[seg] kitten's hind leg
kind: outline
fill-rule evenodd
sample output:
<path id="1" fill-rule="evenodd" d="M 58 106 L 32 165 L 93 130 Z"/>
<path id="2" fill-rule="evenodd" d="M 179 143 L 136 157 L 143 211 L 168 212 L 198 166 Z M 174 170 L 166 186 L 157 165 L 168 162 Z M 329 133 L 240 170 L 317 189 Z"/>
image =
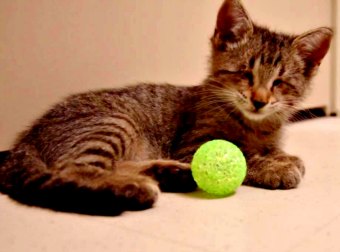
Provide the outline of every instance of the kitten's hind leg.
<path id="1" fill-rule="evenodd" d="M 182 163 L 178 161 L 174 160 L 166 160 L 160 159 L 158 160 L 151 160 L 136 162 L 138 161 L 122 161 L 116 163 L 116 167 L 120 173 L 131 173 L 147 175 L 157 181 L 161 190 L 165 192 L 190 192 L 195 190 L 197 186 L 192 176 L 190 165 L 186 163 Z"/>
<path id="2" fill-rule="evenodd" d="M 135 174 L 117 174 L 113 172 L 100 169 L 89 166 L 79 167 L 80 166 L 69 167 L 57 175 L 56 179 L 52 179 L 43 185 L 44 188 L 49 188 L 53 191 L 58 187 L 58 183 L 75 190 L 68 190 L 70 200 L 75 202 L 67 202 L 67 205 L 82 206 L 84 205 L 84 209 L 98 211 L 109 211 L 118 208 L 122 210 L 140 210 L 150 208 L 158 198 L 159 190 L 156 183 L 151 179 L 146 176 Z"/>
<path id="3" fill-rule="evenodd" d="M 98 215 L 117 215 L 127 210 L 142 210 L 152 207 L 158 197 L 159 189 L 156 182 L 150 178 L 144 175 L 132 174 L 116 174 L 112 171 L 106 170 L 91 166 L 77 166 L 71 164 L 61 170 L 46 172 L 32 176 L 26 176 L 25 180 L 19 190 L 11 191 L 9 193 L 11 197 L 23 203 L 49 208 L 59 211 L 74 212 L 85 214 Z"/>

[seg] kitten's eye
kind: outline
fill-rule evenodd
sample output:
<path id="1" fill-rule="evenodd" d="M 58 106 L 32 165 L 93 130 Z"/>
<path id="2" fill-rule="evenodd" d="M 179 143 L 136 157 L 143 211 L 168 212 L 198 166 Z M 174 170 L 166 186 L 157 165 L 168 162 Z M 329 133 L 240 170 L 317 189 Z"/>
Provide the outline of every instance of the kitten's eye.
<path id="1" fill-rule="evenodd" d="M 272 86 L 275 87 L 276 87 L 282 84 L 284 82 L 280 79 L 276 79 L 273 83 Z"/>

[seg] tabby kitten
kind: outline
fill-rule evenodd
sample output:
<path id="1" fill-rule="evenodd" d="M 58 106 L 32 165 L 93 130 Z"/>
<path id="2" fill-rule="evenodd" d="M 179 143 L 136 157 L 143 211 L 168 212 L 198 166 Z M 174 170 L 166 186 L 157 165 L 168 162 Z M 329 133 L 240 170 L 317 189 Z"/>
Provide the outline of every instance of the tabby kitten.
<path id="1" fill-rule="evenodd" d="M 142 84 L 126 88 L 89 92 L 71 96 L 55 106 L 34 123 L 29 130 L 22 133 L 14 145 L 9 156 L 0 169 L 0 189 L 11 197 L 24 203 L 42 206 L 58 210 L 94 214 L 114 215 L 126 210 L 150 208 L 158 198 L 159 190 L 173 192 L 186 192 L 195 190 L 196 185 L 192 177 L 189 164 L 196 149 L 205 142 L 214 139 L 225 139 L 233 142 L 241 148 L 247 160 L 248 171 L 244 184 L 273 189 L 288 189 L 297 187 L 305 171 L 303 163 L 298 157 L 288 155 L 280 149 L 280 139 L 282 126 L 295 111 L 310 86 L 310 80 L 315 74 L 330 45 L 332 31 L 328 28 L 321 28 L 296 36 L 273 32 L 253 23 L 238 0 L 225 0 L 218 14 L 215 32 L 211 40 L 212 50 L 209 75 L 201 85 L 189 87 L 166 85 Z"/>

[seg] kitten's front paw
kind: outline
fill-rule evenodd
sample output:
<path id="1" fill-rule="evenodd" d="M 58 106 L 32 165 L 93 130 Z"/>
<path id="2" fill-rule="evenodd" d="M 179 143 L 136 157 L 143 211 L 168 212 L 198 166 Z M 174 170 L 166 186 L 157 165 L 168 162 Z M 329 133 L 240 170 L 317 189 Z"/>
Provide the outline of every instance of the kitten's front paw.
<path id="1" fill-rule="evenodd" d="M 258 157 L 254 157 L 249 163 L 249 167 L 247 177 L 244 183 L 250 185 L 258 186 L 271 189 L 289 189 L 296 188 L 300 183 L 305 172 L 305 169 L 302 160 L 297 157 L 293 156 L 285 155 L 276 155 L 278 156 Z"/>

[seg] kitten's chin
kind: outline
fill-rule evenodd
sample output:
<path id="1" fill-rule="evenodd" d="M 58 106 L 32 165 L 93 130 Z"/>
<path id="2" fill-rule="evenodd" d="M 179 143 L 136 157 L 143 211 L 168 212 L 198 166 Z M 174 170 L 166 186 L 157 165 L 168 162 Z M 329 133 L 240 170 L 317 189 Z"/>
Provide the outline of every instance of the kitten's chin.
<path id="1" fill-rule="evenodd" d="M 270 115 L 270 114 L 262 112 L 254 112 L 246 110 L 241 110 L 242 114 L 247 118 L 250 120 L 255 121 L 261 121 L 269 117 Z"/>

